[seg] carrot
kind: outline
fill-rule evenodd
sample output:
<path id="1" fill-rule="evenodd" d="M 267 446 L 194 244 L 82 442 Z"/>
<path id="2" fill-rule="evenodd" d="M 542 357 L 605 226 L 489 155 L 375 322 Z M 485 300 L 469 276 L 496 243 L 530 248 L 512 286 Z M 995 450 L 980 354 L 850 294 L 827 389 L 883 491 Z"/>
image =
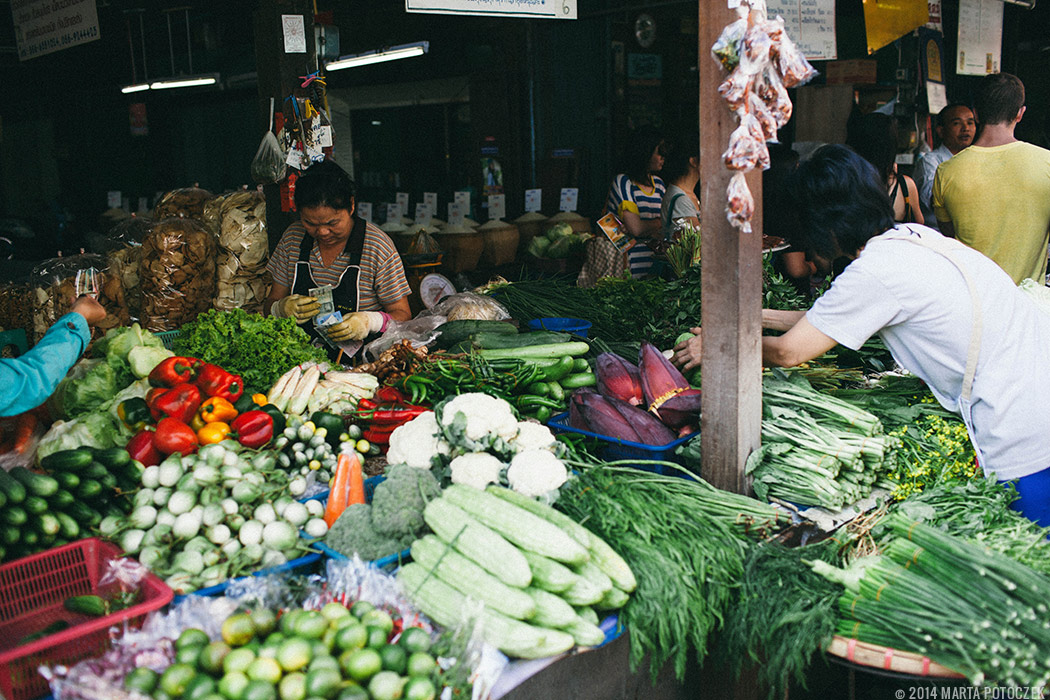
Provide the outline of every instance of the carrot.
<path id="1" fill-rule="evenodd" d="M 348 454 L 344 452 L 340 454 L 337 463 L 334 477 L 324 515 L 325 522 L 331 527 L 348 506 L 357 503 L 365 503 L 362 467 L 356 453 Z"/>
<path id="2" fill-rule="evenodd" d="M 16 421 L 13 440 L 13 451 L 17 454 L 24 454 L 29 447 L 39 422 L 35 413 L 30 410 L 19 415 Z"/>

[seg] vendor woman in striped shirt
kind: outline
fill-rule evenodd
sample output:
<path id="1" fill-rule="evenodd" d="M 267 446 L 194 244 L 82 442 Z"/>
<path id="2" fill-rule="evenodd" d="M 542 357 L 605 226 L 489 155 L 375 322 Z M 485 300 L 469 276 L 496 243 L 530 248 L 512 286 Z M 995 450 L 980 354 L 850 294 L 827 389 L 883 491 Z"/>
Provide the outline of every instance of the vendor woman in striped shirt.
<path id="1" fill-rule="evenodd" d="M 343 322 L 323 328 L 332 343 L 363 340 L 370 334 L 382 332 L 390 321 L 407 321 L 412 317 L 407 298 L 410 290 L 399 254 L 390 238 L 377 227 L 355 215 L 355 191 L 353 182 L 345 171 L 333 162 L 327 160 L 309 167 L 297 181 L 294 198 L 301 219 L 287 228 L 266 266 L 273 279 L 273 287 L 264 307 L 274 316 L 293 318 L 313 337 L 319 337 L 319 331 L 311 321 L 321 311 L 318 299 L 309 293 L 315 288 L 331 284 L 335 309 L 343 314 Z"/>

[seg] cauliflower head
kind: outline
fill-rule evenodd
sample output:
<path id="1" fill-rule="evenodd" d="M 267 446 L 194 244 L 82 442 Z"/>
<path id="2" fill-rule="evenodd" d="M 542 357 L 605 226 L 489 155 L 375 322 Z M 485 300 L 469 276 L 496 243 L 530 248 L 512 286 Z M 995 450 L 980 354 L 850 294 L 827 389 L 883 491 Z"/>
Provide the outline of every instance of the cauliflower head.
<path id="1" fill-rule="evenodd" d="M 454 483 L 467 485 L 479 489 L 483 489 L 490 483 L 500 484 L 500 475 L 505 465 L 496 457 L 487 453 L 471 453 L 458 456 L 450 462 L 451 480 Z"/>
<path id="2" fill-rule="evenodd" d="M 425 526 L 422 513 L 428 502 L 441 495 L 441 487 L 431 471 L 402 464 L 396 464 L 388 467 L 385 473 L 386 479 L 375 487 L 371 503 L 371 512 L 372 524 L 376 532 L 383 536 L 394 538 L 413 538 L 424 530 Z"/>
<path id="3" fill-rule="evenodd" d="M 519 451 L 524 451 L 540 449 L 553 450 L 558 443 L 555 437 L 548 427 L 538 423 L 529 421 L 519 421 L 518 426 L 518 434 L 512 441 Z"/>
<path id="4" fill-rule="evenodd" d="M 558 489 L 565 483 L 568 477 L 568 472 L 564 464 L 552 453 L 545 449 L 535 449 L 520 452 L 514 456 L 507 472 L 507 478 L 510 488 L 529 497 L 542 497 Z"/>
<path id="5" fill-rule="evenodd" d="M 458 415 L 462 414 L 464 422 L 463 432 L 466 438 L 479 443 L 488 440 L 492 441 L 499 439 L 511 441 L 518 434 L 518 423 L 511 405 L 503 400 L 487 394 L 474 392 L 458 395 L 444 404 L 441 417 L 441 425 L 446 428 L 453 425 Z"/>
<path id="6" fill-rule="evenodd" d="M 440 436 L 440 432 L 435 413 L 428 410 L 391 432 L 387 457 L 388 464 L 403 464 L 420 469 L 430 469 L 436 459 L 450 454 L 450 447 Z"/>

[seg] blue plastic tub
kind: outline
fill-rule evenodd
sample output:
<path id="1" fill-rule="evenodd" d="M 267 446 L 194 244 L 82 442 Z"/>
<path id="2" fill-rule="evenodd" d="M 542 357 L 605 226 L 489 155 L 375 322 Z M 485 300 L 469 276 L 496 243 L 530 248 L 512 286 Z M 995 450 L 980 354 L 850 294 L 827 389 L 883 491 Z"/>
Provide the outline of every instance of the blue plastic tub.
<path id="1" fill-rule="evenodd" d="M 322 554 L 318 552 L 311 552 L 280 565 L 264 569 L 250 574 L 250 576 L 263 576 L 280 573 L 304 573 L 314 564 L 321 560 Z M 188 594 L 176 595 L 173 600 L 173 604 L 177 604 L 187 596 L 191 595 L 198 596 L 219 596 L 225 592 L 231 581 L 249 578 L 249 576 L 230 579 L 214 586 L 199 589 Z"/>
<path id="2" fill-rule="evenodd" d="M 676 448 L 695 437 L 696 433 L 684 436 L 662 446 L 654 446 L 613 438 L 573 427 L 568 422 L 568 411 L 552 416 L 547 425 L 554 433 L 565 432 L 588 436 L 602 442 L 601 457 L 606 461 L 632 460 L 634 459 L 667 461 L 682 464 L 681 460 L 675 453 Z M 682 476 L 681 472 L 671 467 L 640 465 L 636 465 L 640 468 L 662 474 Z"/>
<path id="3" fill-rule="evenodd" d="M 528 325 L 531 330 L 543 330 L 570 333 L 578 335 L 582 337 L 587 337 L 592 323 L 583 319 L 559 317 L 547 317 L 528 321 Z"/>

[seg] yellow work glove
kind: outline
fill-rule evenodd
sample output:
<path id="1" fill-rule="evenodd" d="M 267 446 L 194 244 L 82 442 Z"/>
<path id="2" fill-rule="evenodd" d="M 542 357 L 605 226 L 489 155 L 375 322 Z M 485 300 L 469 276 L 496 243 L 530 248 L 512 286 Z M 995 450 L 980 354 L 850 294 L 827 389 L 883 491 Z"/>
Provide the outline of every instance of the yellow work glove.
<path id="1" fill-rule="evenodd" d="M 362 340 L 371 333 L 380 332 L 385 326 L 388 315 L 378 312 L 354 312 L 339 323 L 324 327 L 328 337 L 332 342 L 338 343 L 353 340 Z"/>
<path id="2" fill-rule="evenodd" d="M 319 301 L 314 297 L 292 294 L 273 303 L 271 307 L 271 315 L 282 318 L 294 318 L 297 323 L 301 324 L 309 320 L 318 314 L 320 310 Z"/>

